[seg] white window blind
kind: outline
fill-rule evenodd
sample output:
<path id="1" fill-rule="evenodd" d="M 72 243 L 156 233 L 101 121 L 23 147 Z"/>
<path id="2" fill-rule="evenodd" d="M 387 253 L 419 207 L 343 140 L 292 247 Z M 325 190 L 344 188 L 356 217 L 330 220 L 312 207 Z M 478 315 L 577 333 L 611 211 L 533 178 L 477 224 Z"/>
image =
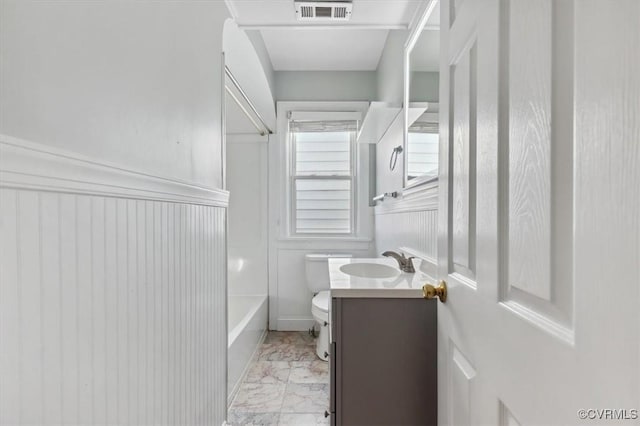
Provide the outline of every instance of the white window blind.
<path id="1" fill-rule="evenodd" d="M 357 121 L 306 121 L 302 122 L 290 121 L 290 130 L 292 145 L 292 173 L 291 177 L 292 199 L 292 230 L 294 234 L 352 234 L 354 222 L 353 208 L 354 170 L 353 147 L 357 125 Z"/>
<path id="2" fill-rule="evenodd" d="M 415 123 L 409 128 L 408 139 L 407 168 L 408 179 L 410 179 L 436 171 L 438 167 L 439 137 L 437 123 Z"/>

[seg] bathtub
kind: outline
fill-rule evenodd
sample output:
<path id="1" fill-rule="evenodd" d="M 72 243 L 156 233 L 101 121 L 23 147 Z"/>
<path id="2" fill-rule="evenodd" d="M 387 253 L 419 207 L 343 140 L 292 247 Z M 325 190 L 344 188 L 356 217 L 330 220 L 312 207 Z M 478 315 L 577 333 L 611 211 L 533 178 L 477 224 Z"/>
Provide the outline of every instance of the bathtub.
<path id="1" fill-rule="evenodd" d="M 266 334 L 268 310 L 267 296 L 248 296 L 230 295 L 228 302 L 228 325 L 229 329 L 228 340 L 228 398 L 229 404 L 235 394 L 249 362 L 257 348 L 262 342 Z"/>

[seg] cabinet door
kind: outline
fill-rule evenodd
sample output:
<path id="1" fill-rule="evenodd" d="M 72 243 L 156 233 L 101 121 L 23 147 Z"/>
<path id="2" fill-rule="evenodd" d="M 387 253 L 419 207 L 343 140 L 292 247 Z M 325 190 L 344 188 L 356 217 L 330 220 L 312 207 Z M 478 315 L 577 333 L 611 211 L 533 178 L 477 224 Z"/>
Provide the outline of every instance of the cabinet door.
<path id="1" fill-rule="evenodd" d="M 437 418 L 436 302 L 421 299 L 343 298 L 339 301 L 334 319 L 336 327 L 336 354 L 332 358 L 336 366 L 334 385 L 336 393 L 336 421 L 338 425 L 435 425 Z"/>

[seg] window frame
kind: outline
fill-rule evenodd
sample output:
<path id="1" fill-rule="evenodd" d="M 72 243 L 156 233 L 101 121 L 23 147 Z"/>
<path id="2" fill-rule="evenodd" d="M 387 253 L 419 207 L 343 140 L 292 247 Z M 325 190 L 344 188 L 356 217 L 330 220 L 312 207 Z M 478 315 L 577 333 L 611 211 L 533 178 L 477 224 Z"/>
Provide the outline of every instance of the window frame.
<path id="1" fill-rule="evenodd" d="M 290 131 L 289 126 L 287 129 L 287 146 L 289 153 L 289 164 L 287 169 L 288 177 L 288 183 L 287 200 L 289 207 L 288 235 L 292 237 L 319 238 L 348 238 L 357 236 L 357 219 L 358 215 L 356 202 L 358 194 L 358 179 L 357 172 L 358 168 L 357 143 L 357 130 L 348 131 L 350 139 L 349 141 L 350 157 L 350 172 L 348 176 L 330 175 L 325 176 L 319 175 L 297 176 L 296 158 L 297 151 L 295 137 L 295 132 Z M 350 181 L 350 232 L 346 233 L 324 232 L 317 232 L 313 233 L 297 231 L 297 199 L 296 180 L 346 180 Z"/>

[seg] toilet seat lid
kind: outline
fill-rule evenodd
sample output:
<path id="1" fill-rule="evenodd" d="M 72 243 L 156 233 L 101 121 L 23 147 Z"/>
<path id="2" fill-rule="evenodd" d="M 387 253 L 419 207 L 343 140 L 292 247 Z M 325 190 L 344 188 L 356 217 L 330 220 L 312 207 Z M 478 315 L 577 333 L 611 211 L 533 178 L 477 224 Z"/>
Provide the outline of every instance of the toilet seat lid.
<path id="1" fill-rule="evenodd" d="M 320 291 L 312 300 L 312 302 L 313 306 L 325 312 L 328 312 L 330 295 L 329 291 Z"/>

